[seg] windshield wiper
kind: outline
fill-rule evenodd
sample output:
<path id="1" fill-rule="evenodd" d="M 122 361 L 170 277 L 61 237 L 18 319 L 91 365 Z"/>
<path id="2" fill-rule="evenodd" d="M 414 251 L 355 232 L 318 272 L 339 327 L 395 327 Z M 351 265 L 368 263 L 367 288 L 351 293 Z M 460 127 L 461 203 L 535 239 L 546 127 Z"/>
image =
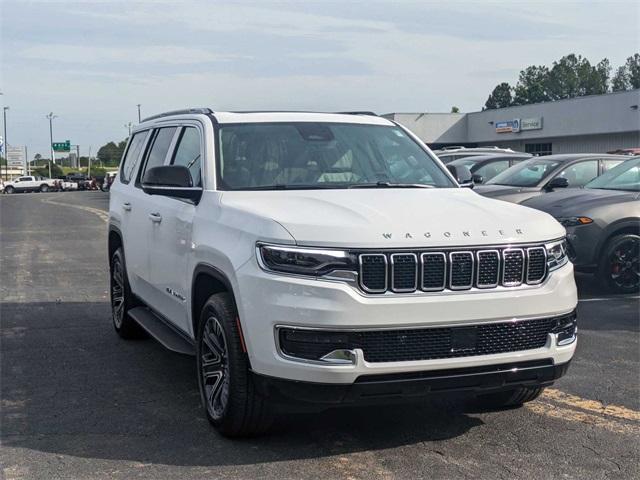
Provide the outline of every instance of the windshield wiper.
<path id="1" fill-rule="evenodd" d="M 239 188 L 232 188 L 229 190 L 244 191 L 267 190 L 302 190 L 325 189 L 335 189 L 346 188 L 346 185 L 342 184 L 324 184 L 321 183 L 317 184 L 280 184 L 256 186 L 243 187 Z"/>
<path id="2" fill-rule="evenodd" d="M 395 183 L 380 181 L 375 183 L 371 183 L 353 184 L 348 187 L 351 188 L 393 188 L 436 188 L 432 185 L 423 184 L 415 183 Z"/>

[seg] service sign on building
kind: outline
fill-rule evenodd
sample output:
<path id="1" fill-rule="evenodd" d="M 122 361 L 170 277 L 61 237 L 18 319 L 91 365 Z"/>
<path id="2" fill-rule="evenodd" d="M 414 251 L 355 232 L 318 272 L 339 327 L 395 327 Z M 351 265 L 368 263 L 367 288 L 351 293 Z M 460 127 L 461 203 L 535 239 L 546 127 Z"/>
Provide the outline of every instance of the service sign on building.
<path id="1" fill-rule="evenodd" d="M 542 129 L 542 117 L 534 117 L 530 118 L 522 119 L 520 123 L 520 129 L 524 131 L 525 130 L 535 130 Z"/>

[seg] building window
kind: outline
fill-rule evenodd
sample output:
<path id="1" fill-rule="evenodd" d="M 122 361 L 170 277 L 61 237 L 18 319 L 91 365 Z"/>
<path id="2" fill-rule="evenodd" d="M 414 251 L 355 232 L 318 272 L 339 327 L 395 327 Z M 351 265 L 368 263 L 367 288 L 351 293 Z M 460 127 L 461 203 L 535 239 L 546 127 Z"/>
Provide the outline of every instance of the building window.
<path id="1" fill-rule="evenodd" d="M 552 143 L 538 143 L 536 144 L 525 144 L 525 152 L 537 156 L 543 156 L 552 154 Z"/>

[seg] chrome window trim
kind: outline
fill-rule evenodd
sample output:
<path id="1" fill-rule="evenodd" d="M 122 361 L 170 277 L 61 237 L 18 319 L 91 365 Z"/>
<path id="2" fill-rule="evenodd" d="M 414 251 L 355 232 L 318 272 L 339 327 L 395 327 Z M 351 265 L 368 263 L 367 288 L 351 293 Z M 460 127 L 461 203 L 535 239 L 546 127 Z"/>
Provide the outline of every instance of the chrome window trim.
<path id="1" fill-rule="evenodd" d="M 513 287 L 522 285 L 524 281 L 525 265 L 525 253 L 524 249 L 520 248 L 507 248 L 502 251 L 502 285 L 506 287 Z M 522 265 L 519 282 L 504 282 L 505 275 L 506 261 L 506 254 L 512 252 L 519 252 L 522 256 Z"/>
<path id="2" fill-rule="evenodd" d="M 480 250 L 476 251 L 477 262 L 476 275 L 476 287 L 480 289 L 496 288 L 500 283 L 501 259 L 500 251 L 493 249 L 490 250 Z M 480 284 L 480 253 L 494 253 L 497 255 L 498 265 L 497 275 L 496 282 L 492 284 Z"/>
<path id="3" fill-rule="evenodd" d="M 531 285 L 536 285 L 542 283 L 548 275 L 547 260 L 547 249 L 543 246 L 538 246 L 534 247 L 530 247 L 526 248 L 526 258 L 527 262 L 526 277 L 526 284 Z M 544 263 L 543 268 L 544 269 L 543 274 L 540 280 L 534 281 L 529 280 L 529 271 L 530 273 L 529 264 L 529 259 L 530 257 L 529 252 L 533 250 L 542 250 L 544 259 Z"/>
<path id="4" fill-rule="evenodd" d="M 366 253 L 358 255 L 359 273 L 359 285 L 365 292 L 370 293 L 385 293 L 388 289 L 388 262 L 386 254 L 374 253 L 370 254 Z M 373 257 L 378 256 L 384 258 L 385 270 L 385 283 L 384 288 L 380 289 L 370 289 L 364 285 L 363 278 L 363 265 L 362 258 L 365 257 Z"/>
<path id="5" fill-rule="evenodd" d="M 475 270 L 475 259 L 472 251 L 453 251 L 449 253 L 449 288 L 454 291 L 465 290 L 471 289 L 473 287 Z M 463 254 L 468 255 L 471 259 L 471 273 L 470 277 L 471 281 L 468 285 L 453 286 L 453 271 L 452 273 L 453 266 L 453 262 L 452 258 L 454 254 Z"/>
<path id="6" fill-rule="evenodd" d="M 390 255 L 391 271 L 391 291 L 399 293 L 404 293 L 413 292 L 417 290 L 418 280 L 418 264 L 417 255 L 414 253 L 394 253 Z M 394 276 L 395 272 L 395 266 L 394 257 L 397 256 L 412 256 L 414 260 L 415 271 L 414 278 L 413 288 L 403 288 L 399 289 L 395 288 L 395 280 Z"/>
<path id="7" fill-rule="evenodd" d="M 437 252 L 423 252 L 420 254 L 421 278 L 420 285 L 421 283 L 421 290 L 425 292 L 432 292 L 441 291 L 446 288 L 447 280 L 447 255 L 443 252 Z M 424 283 L 424 256 L 441 256 L 444 262 L 443 266 L 442 277 L 443 282 L 441 287 L 435 287 L 425 288 Z"/>

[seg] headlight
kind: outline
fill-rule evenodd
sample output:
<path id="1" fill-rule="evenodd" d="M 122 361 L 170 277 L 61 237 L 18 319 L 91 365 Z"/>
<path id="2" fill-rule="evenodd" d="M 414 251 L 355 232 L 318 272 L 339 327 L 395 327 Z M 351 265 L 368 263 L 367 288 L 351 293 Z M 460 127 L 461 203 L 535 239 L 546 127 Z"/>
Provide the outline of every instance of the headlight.
<path id="1" fill-rule="evenodd" d="M 566 264 L 568 261 L 568 251 L 567 246 L 566 239 L 562 239 L 562 240 L 546 244 L 545 246 L 547 253 L 547 267 L 549 272 L 559 268 Z"/>
<path id="2" fill-rule="evenodd" d="M 566 227 L 573 226 L 585 225 L 593 223 L 593 221 L 591 218 L 582 216 L 576 217 L 558 217 L 557 219 L 562 225 Z"/>
<path id="3" fill-rule="evenodd" d="M 317 277 L 326 275 L 337 270 L 355 272 L 357 263 L 356 256 L 346 251 L 326 249 L 306 248 L 257 244 L 259 259 L 265 269 L 279 272 Z"/>

